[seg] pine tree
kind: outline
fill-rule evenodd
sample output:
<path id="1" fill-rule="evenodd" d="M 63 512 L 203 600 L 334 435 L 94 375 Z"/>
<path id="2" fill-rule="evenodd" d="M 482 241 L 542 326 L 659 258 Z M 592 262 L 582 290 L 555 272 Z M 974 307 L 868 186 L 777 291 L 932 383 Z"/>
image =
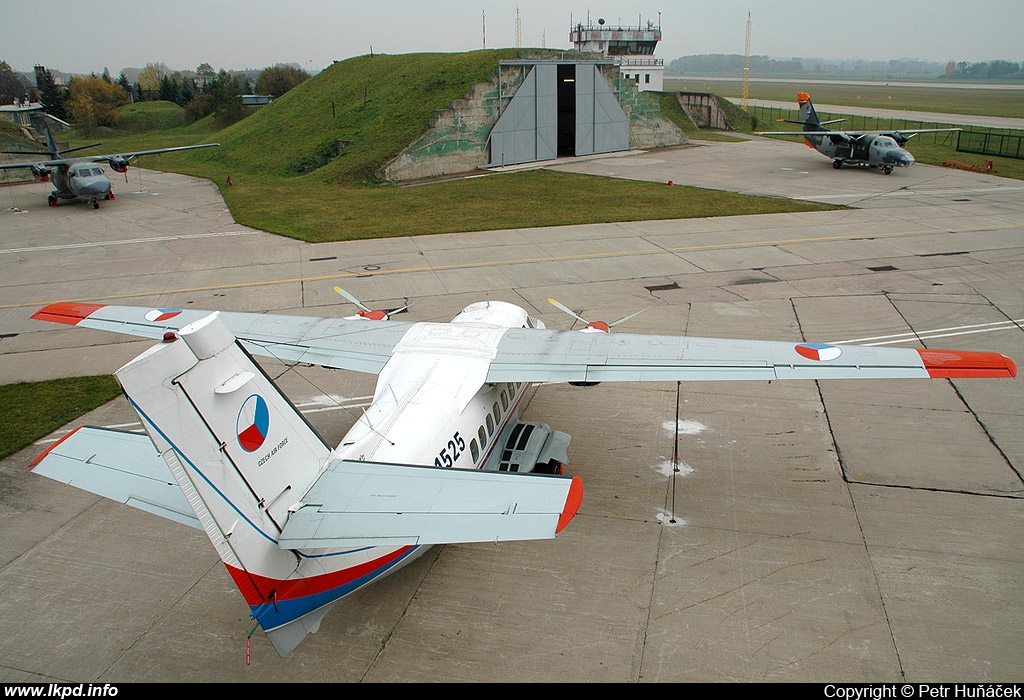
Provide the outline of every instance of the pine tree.
<path id="1" fill-rule="evenodd" d="M 48 114 L 62 120 L 67 118 L 65 107 L 66 94 L 58 87 L 54 78 L 49 70 L 44 70 L 42 77 L 41 84 L 37 86 L 40 92 L 40 103 L 44 105 Z"/>

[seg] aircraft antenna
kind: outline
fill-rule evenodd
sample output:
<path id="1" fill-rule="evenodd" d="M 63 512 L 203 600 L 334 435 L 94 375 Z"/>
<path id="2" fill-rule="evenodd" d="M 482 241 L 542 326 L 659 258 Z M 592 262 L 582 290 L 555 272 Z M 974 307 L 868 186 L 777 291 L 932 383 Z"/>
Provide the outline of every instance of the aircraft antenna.
<path id="1" fill-rule="evenodd" d="M 744 57 L 744 64 L 742 80 L 742 88 L 741 105 L 743 110 L 747 112 L 749 91 L 750 50 L 751 26 L 751 18 L 749 10 L 746 25 L 746 31 Z"/>

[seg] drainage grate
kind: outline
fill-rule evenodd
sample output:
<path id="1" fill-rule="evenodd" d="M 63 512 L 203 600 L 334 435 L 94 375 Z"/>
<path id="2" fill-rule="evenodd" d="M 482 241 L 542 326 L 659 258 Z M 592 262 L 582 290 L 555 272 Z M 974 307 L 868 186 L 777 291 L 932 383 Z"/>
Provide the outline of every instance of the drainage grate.
<path id="1" fill-rule="evenodd" d="M 899 269 L 890 265 L 883 266 L 869 267 L 867 269 L 874 272 L 889 271 L 896 271 Z"/>
<path id="2" fill-rule="evenodd" d="M 679 289 L 679 284 L 672 282 L 667 284 L 646 286 L 644 287 L 650 292 L 666 291 L 668 290 Z"/>

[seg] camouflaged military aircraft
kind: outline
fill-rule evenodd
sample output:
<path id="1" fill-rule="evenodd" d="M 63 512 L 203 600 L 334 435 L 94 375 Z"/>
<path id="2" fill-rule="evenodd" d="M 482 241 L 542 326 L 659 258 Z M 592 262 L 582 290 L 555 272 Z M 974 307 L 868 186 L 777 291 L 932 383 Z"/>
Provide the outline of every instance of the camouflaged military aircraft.
<path id="1" fill-rule="evenodd" d="M 110 181 L 101 164 L 106 161 L 115 172 L 126 174 L 130 161 L 140 156 L 218 146 L 216 143 L 139 151 L 132 151 L 116 154 L 95 155 L 67 158 L 66 154 L 100 146 L 96 143 L 60 152 L 49 126 L 45 130 L 48 151 L 3 151 L 8 155 L 35 155 L 48 156 L 46 160 L 0 164 L 0 169 L 28 168 L 37 181 L 48 182 L 52 178 L 56 188 L 47 196 L 50 207 L 57 207 L 59 200 L 85 199 L 91 203 L 94 209 L 98 209 L 100 200 L 115 200 Z"/>
<path id="2" fill-rule="evenodd" d="M 780 122 L 798 124 L 804 127 L 802 131 L 754 132 L 763 136 L 802 136 L 807 146 L 832 159 L 834 169 L 840 169 L 845 165 L 877 168 L 890 175 L 896 167 L 910 167 L 917 161 L 904 147 L 910 138 L 920 133 L 959 131 L 959 128 L 918 129 L 914 130 L 865 131 L 859 132 L 825 129 L 824 126 L 844 121 L 840 119 L 820 122 L 808 93 L 798 93 L 798 103 L 800 107 L 800 121 L 780 120 Z"/>

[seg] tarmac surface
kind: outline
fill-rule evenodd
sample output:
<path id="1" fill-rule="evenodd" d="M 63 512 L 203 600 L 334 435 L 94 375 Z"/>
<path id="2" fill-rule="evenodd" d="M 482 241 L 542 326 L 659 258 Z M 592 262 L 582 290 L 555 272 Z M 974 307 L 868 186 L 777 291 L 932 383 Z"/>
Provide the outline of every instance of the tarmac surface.
<path id="1" fill-rule="evenodd" d="M 404 570 L 339 602 L 316 632 L 284 660 L 273 652 L 203 533 L 47 480 L 24 467 L 72 425 L 0 463 L 0 681 L 153 682 L 450 682 L 1024 682 L 1024 384 L 1019 379 L 916 381 L 604 384 L 596 387 L 536 386 L 523 415 L 573 435 L 568 471 L 581 477 L 586 491 L 579 516 L 551 541 L 436 547 Z M 629 331 L 780 340 L 845 341 L 999 351 L 1024 364 L 1024 182 L 921 165 L 886 176 L 875 170 L 832 169 L 829 161 L 800 144 L 756 139 L 552 164 L 561 170 L 846 204 L 842 211 L 557 227 L 310 245 L 236 225 L 212 182 L 140 170 L 113 202 L 46 207 L 44 184 L 0 189 L 14 204 L 0 215 L 0 383 L 113 372 L 150 343 L 30 320 L 36 309 L 55 300 L 347 316 L 353 309 L 332 291 L 339 284 L 375 309 L 413 304 L 402 320 L 445 320 L 484 296 L 519 303 L 552 328 L 571 328 L 575 320 L 546 303 L 551 296 L 591 320 L 612 320 L 651 307 L 624 325 Z M 270 362 L 266 369 L 327 439 L 336 441 L 355 420 L 373 392 L 374 377 Z M 120 398 L 76 422 L 133 429 L 136 417 Z"/>

